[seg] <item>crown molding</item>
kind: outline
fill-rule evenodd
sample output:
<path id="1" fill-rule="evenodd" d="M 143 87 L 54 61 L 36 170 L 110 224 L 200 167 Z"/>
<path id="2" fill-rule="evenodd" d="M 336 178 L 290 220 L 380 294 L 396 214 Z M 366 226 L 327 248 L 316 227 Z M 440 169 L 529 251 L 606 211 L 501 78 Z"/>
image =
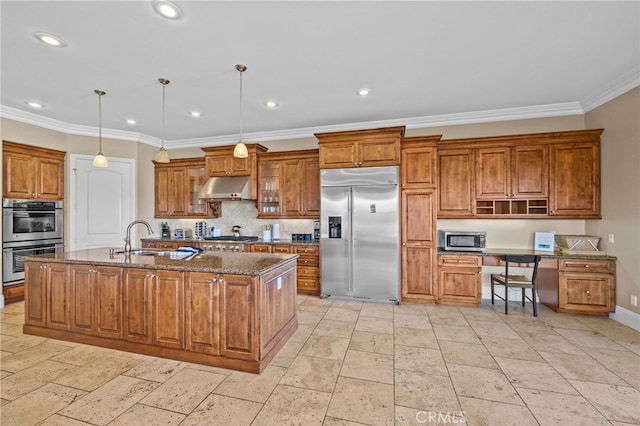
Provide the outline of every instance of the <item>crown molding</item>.
<path id="1" fill-rule="evenodd" d="M 409 129 L 413 129 L 478 123 L 540 118 L 556 116 L 577 115 L 583 114 L 640 85 L 640 68 L 636 67 L 593 94 L 585 97 L 581 101 L 554 104 L 476 111 L 399 119 L 360 122 L 344 124 L 248 133 L 243 135 L 243 142 L 259 142 L 296 139 L 314 138 L 314 133 L 333 132 L 381 127 L 404 126 Z M 98 127 L 71 124 L 10 107 L 0 105 L 0 117 L 68 134 L 87 136 L 97 136 Z M 240 135 L 224 135 L 211 137 L 180 139 L 165 141 L 165 148 L 170 149 L 225 145 L 234 144 L 238 141 Z M 102 128 L 103 138 L 108 138 L 138 142 L 158 147 L 162 144 L 161 139 L 142 133 Z"/>

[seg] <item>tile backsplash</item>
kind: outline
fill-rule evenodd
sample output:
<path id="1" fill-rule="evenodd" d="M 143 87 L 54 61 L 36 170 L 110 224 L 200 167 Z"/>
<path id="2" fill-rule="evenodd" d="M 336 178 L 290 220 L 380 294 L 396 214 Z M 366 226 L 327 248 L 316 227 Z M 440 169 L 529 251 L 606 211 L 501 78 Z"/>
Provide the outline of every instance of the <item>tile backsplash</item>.
<path id="1" fill-rule="evenodd" d="M 241 235 L 262 236 L 265 225 L 277 223 L 280 225 L 280 239 L 290 239 L 292 233 L 313 233 L 313 225 L 314 219 L 257 219 L 258 212 L 254 201 L 222 201 L 222 213 L 220 218 L 212 219 L 160 219 L 150 218 L 146 219 L 152 226 L 155 234 L 159 236 L 161 233 L 161 222 L 167 222 L 173 235 L 174 228 L 190 228 L 195 233 L 195 223 L 204 220 L 207 224 L 207 229 L 214 227 L 221 230 L 222 235 L 232 235 L 232 226 L 237 225 L 241 226 Z"/>

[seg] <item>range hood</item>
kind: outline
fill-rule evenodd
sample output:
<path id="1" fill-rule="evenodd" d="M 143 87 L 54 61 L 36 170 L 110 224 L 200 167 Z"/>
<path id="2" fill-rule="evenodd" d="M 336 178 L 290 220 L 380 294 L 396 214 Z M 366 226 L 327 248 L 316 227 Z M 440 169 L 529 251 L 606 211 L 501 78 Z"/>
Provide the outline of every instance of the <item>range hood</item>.
<path id="1" fill-rule="evenodd" d="M 249 199 L 251 198 L 250 176 L 229 176 L 225 177 L 213 177 L 209 178 L 198 194 L 198 198 L 213 201 L 226 201 L 233 200 L 237 201 Z"/>

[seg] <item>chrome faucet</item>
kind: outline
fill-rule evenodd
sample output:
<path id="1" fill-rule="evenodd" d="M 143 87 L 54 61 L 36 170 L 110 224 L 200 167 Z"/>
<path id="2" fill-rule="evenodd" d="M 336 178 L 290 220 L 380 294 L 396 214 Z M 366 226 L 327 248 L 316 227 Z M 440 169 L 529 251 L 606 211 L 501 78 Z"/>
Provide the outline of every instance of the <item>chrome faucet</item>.
<path id="1" fill-rule="evenodd" d="M 135 220 L 129 224 L 126 231 L 125 244 L 124 250 L 125 254 L 129 254 L 131 251 L 130 235 L 132 226 L 135 224 L 143 224 L 147 227 L 149 234 L 153 233 L 152 229 L 149 223 L 143 220 Z"/>
<path id="2" fill-rule="evenodd" d="M 238 225 L 234 225 L 232 228 L 232 232 L 234 237 L 237 238 L 241 237 L 240 236 L 240 228 L 242 228 Z"/>

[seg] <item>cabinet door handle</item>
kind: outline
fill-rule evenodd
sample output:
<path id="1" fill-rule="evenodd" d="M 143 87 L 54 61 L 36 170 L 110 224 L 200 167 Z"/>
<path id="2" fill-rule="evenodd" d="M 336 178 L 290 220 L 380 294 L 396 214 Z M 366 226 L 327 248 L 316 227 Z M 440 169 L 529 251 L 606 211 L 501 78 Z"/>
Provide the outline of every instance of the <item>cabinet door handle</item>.
<path id="1" fill-rule="evenodd" d="M 587 290 L 584 292 L 588 295 L 590 295 L 590 292 L 591 291 Z"/>
<path id="2" fill-rule="evenodd" d="M 585 268 L 589 268 L 591 266 L 587 264 L 588 265 L 584 265 Z"/>

